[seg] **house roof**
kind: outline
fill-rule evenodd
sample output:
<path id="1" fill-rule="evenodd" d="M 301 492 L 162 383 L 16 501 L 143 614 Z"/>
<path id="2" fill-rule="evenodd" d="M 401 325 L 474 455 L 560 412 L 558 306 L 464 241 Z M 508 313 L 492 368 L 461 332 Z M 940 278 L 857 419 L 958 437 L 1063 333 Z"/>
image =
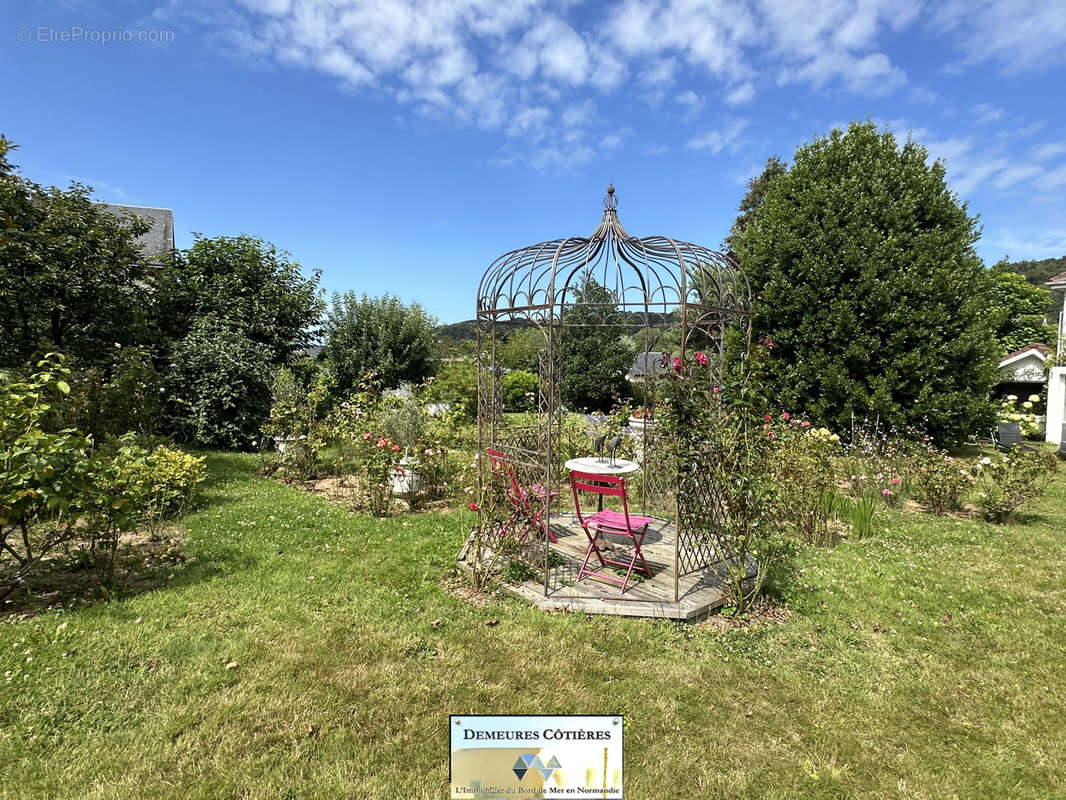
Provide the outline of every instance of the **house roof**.
<path id="1" fill-rule="evenodd" d="M 658 375 L 668 370 L 663 366 L 662 361 L 663 353 L 651 351 L 638 353 L 629 371 L 629 375 L 635 377 L 642 377 L 646 375 Z"/>
<path id="2" fill-rule="evenodd" d="M 1066 288 L 1066 271 L 1061 273 L 1050 278 L 1046 283 L 1054 288 Z"/>
<path id="3" fill-rule="evenodd" d="M 1004 360 L 1024 354 L 1031 350 L 1037 350 L 1045 356 L 1049 354 L 1050 350 L 1044 343 L 1031 343 L 1004 356 Z"/>
<path id="4" fill-rule="evenodd" d="M 1041 343 L 1033 343 L 1007 354 L 999 361 L 999 368 L 1004 368 L 1030 355 L 1038 355 L 1041 361 L 1045 361 L 1049 357 L 1050 351 L 1048 347 Z"/>

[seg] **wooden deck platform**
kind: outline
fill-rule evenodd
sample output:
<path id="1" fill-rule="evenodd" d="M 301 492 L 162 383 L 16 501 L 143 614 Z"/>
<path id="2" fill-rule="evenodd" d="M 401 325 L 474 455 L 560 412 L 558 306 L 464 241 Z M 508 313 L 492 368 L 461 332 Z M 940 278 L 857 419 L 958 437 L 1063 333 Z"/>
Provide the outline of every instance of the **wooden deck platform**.
<path id="1" fill-rule="evenodd" d="M 620 585 L 587 576 L 578 581 L 577 576 L 589 542 L 573 514 L 553 514 L 550 527 L 559 541 L 549 546 L 560 558 L 552 559 L 559 564 L 551 568 L 547 595 L 543 580 L 503 585 L 508 592 L 547 611 L 569 611 L 585 613 L 671 619 L 689 622 L 699 621 L 724 604 L 720 579 L 714 567 L 681 577 L 678 583 L 678 602 L 674 602 L 674 544 L 676 530 L 672 522 L 658 519 L 651 524 L 642 549 L 652 573 L 651 579 L 636 571 L 623 595 Z M 464 567 L 466 548 L 460 555 L 460 566 Z"/>

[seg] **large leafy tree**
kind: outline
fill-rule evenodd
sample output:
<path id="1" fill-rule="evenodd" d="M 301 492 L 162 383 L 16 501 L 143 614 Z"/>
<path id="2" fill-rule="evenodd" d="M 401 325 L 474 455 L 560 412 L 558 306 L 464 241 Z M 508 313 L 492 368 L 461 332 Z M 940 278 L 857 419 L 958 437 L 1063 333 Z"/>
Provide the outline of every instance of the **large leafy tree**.
<path id="1" fill-rule="evenodd" d="M 625 336 L 627 330 L 625 316 L 617 307 L 617 300 L 609 289 L 598 283 L 593 277 L 586 275 L 575 302 L 564 309 L 562 317 L 561 343 L 562 353 L 562 376 L 560 385 L 563 402 L 572 408 L 585 411 L 609 411 L 616 400 L 628 395 L 628 386 L 625 376 L 633 362 L 636 353 Z"/>
<path id="2" fill-rule="evenodd" d="M 19 176 L 7 156 L 16 146 L 0 136 L 0 308 L 0 364 L 17 367 L 46 352 L 61 351 L 73 356 L 80 365 L 109 366 L 118 345 L 141 344 L 149 338 L 146 275 L 152 268 L 145 264 L 135 240 L 151 227 L 143 218 L 113 216 L 91 199 L 91 188 L 74 183 L 67 189 L 45 188 Z"/>
<path id="3" fill-rule="evenodd" d="M 929 163 L 926 149 L 911 140 L 900 146 L 891 133 L 870 124 L 854 124 L 797 149 L 792 166 L 769 180 L 756 215 L 731 240 L 756 293 L 753 315 L 756 333 L 773 345 L 765 372 L 771 395 L 788 408 L 806 411 L 821 423 L 845 430 L 854 418 L 870 417 L 899 426 L 921 426 L 942 441 L 959 441 L 987 424 L 992 414 L 988 396 L 994 378 L 999 348 L 985 307 L 988 275 L 973 247 L 979 235 L 977 221 L 946 186 L 942 162 Z"/>
<path id="4" fill-rule="evenodd" d="M 1044 287 L 1029 283 L 1023 275 L 1010 271 L 997 271 L 990 272 L 987 299 L 987 311 L 995 326 L 995 335 L 1000 344 L 1000 353 L 1008 353 L 1033 343 L 1042 343 L 1050 347 L 1054 344 L 1057 333 L 1057 327 L 1046 323 L 1051 302 L 1051 292 Z"/>
<path id="5" fill-rule="evenodd" d="M 1044 288 L 1047 281 L 1054 277 L 1066 272 L 1066 255 L 1058 258 L 1051 258 L 1039 260 L 1027 260 L 1012 262 L 1005 258 L 993 266 L 993 270 L 999 272 L 1012 272 L 1022 275 L 1030 284 Z M 1063 307 L 1064 294 L 1057 292 L 1052 294 L 1048 309 L 1050 315 L 1055 319 Z"/>
<path id="6" fill-rule="evenodd" d="M 324 306 L 318 286 L 319 271 L 306 278 L 297 264 L 271 244 L 251 236 L 198 238 L 190 249 L 176 252 L 155 281 L 154 304 L 156 319 L 167 345 L 166 404 L 168 428 L 183 438 L 207 446 L 246 447 L 254 439 L 269 410 L 269 378 L 272 368 L 288 363 L 300 349 L 314 342 Z"/>
<path id="7" fill-rule="evenodd" d="M 154 308 L 158 323 L 167 341 L 179 341 L 185 338 L 202 318 L 224 323 L 256 344 L 265 346 L 273 363 L 284 364 L 296 351 L 314 342 L 324 305 L 318 286 L 320 274 L 317 270 L 305 278 L 300 266 L 272 244 L 259 238 L 244 235 L 233 237 L 197 238 L 190 249 L 175 252 L 172 260 L 160 273 L 155 283 Z"/>
<path id="8" fill-rule="evenodd" d="M 373 297 L 348 292 L 334 295 L 325 326 L 326 345 L 324 355 L 331 365 L 337 391 L 342 397 L 351 394 L 367 374 L 371 373 L 386 387 L 394 387 L 403 382 L 417 383 L 432 375 L 439 347 L 436 330 L 437 321 L 417 303 L 405 304 L 399 298 L 388 295 Z"/>

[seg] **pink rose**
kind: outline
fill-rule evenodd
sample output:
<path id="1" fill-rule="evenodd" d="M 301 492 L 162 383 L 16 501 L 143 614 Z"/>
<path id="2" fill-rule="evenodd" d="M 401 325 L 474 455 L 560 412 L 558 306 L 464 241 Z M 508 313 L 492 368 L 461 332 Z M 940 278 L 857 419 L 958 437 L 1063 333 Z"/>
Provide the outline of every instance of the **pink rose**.
<path id="1" fill-rule="evenodd" d="M 680 372 L 682 368 L 682 359 L 679 357 L 674 357 L 672 362 L 674 371 Z"/>
<path id="2" fill-rule="evenodd" d="M 700 351 L 695 354 L 695 359 L 697 363 L 701 366 L 707 366 L 708 362 L 707 356 L 701 351 Z"/>
<path id="3" fill-rule="evenodd" d="M 810 426 L 810 423 L 806 420 L 804 420 L 800 422 L 800 426 L 801 428 L 805 428 Z"/>
<path id="4" fill-rule="evenodd" d="M 782 419 L 786 420 L 787 421 L 791 419 L 791 415 L 787 412 L 782 413 Z"/>
<path id="5" fill-rule="evenodd" d="M 894 478 L 891 478 L 891 482 L 893 485 L 897 485 L 901 482 L 900 478 L 896 477 L 892 477 Z"/>
<path id="6" fill-rule="evenodd" d="M 883 496 L 887 497 L 891 495 L 893 493 L 887 488 L 886 488 L 882 490 L 882 492 Z"/>

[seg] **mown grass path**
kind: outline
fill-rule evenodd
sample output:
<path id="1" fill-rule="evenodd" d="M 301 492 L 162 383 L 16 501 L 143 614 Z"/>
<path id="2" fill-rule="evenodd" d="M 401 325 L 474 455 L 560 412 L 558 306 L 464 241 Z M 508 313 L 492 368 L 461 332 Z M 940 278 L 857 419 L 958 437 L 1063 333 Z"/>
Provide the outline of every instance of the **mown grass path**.
<path id="1" fill-rule="evenodd" d="M 416 515 L 380 520 L 354 515 L 307 494 L 256 476 L 254 458 L 212 454 L 204 507 L 187 518 L 189 563 L 164 588 L 127 599 L 0 625 L 0 797 L 125 798 L 445 798 L 448 713 L 625 713 L 627 798 L 1046 798 L 1066 796 L 1066 480 L 1061 476 L 1019 524 L 1003 527 L 903 512 L 881 518 L 874 538 L 797 554 L 795 579 L 774 588 L 794 610 L 786 624 L 720 634 L 706 627 L 541 613 L 512 600 L 475 610 L 441 589 L 471 515 Z"/>

